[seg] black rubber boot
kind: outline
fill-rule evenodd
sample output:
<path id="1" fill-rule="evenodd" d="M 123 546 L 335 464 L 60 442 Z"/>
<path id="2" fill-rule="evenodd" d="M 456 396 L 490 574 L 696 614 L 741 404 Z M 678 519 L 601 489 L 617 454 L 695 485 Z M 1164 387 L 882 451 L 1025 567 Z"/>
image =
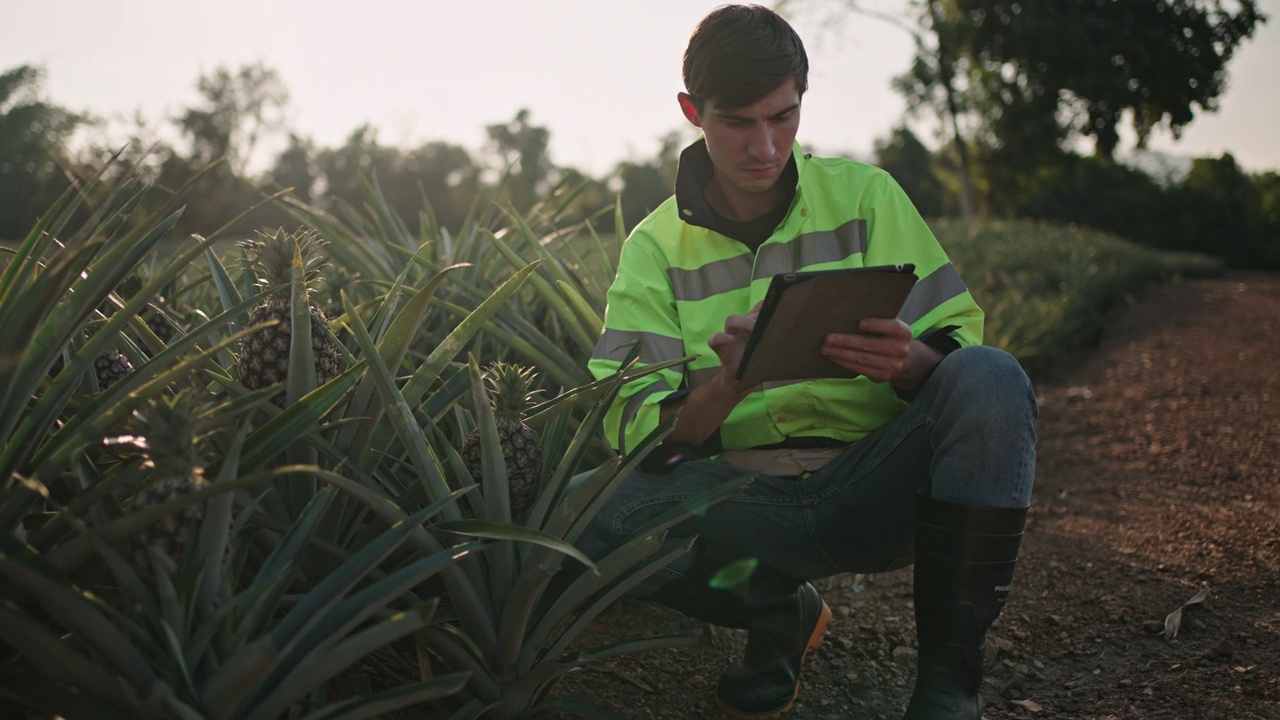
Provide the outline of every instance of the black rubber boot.
<path id="1" fill-rule="evenodd" d="M 764 567 L 757 567 L 746 582 L 735 588 L 721 588 L 711 581 L 721 569 L 735 559 L 703 546 L 696 560 L 685 576 L 666 585 L 650 598 L 694 618 L 722 626 L 748 630 L 748 640 L 744 659 L 734 663 L 722 675 L 716 688 L 716 703 L 722 712 L 737 718 L 775 718 L 790 709 L 799 690 L 800 669 L 809 650 L 817 646 L 829 623 L 831 612 L 812 585 L 784 576 Z"/>
<path id="2" fill-rule="evenodd" d="M 980 695 L 987 630 L 998 617 L 1009 594 L 1026 517 L 1026 509 L 996 509 L 978 508 L 922 497 L 916 538 L 914 576 L 914 598 L 919 650 L 917 681 L 903 720 L 981 720 L 983 702 Z"/>
<path id="3" fill-rule="evenodd" d="M 812 584 L 804 583 L 787 598 L 778 598 L 751 621 L 744 659 L 730 666 L 721 676 L 716 688 L 716 706 L 730 717 L 749 719 L 776 718 L 790 710 L 799 692 L 801 668 L 808 652 L 819 645 L 831 619 L 831 611 Z"/>

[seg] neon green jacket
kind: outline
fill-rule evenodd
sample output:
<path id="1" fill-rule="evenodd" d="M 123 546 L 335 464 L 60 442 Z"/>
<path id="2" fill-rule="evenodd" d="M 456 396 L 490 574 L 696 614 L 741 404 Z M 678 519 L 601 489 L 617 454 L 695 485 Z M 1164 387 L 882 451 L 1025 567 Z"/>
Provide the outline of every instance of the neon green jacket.
<path id="1" fill-rule="evenodd" d="M 920 280 L 899 317 L 910 325 L 916 338 L 932 329 L 954 326 L 948 333 L 962 346 L 981 342 L 984 317 L 933 234 L 898 184 L 883 170 L 851 160 L 815 157 L 793 150 L 798 187 L 789 213 L 754 255 L 748 246 L 715 232 L 696 175 L 709 173 L 705 148 L 701 140 L 682 154 L 675 194 L 638 225 L 623 244 L 616 278 L 608 293 L 604 329 L 588 367 L 598 379 L 613 375 L 638 344 L 640 365 L 697 354 L 692 362 L 645 376 L 626 385 L 606 415 L 605 432 L 616 449 L 626 452 L 659 425 L 660 403 L 673 394 L 694 388 L 719 373 L 719 360 L 706 341 L 721 330 L 727 314 L 746 314 L 762 299 L 773 274 L 796 271 L 913 263 Z M 740 403 L 720 427 L 719 442 L 723 449 L 744 449 L 781 442 L 788 437 L 815 436 L 846 442 L 857 440 L 899 414 L 906 406 L 890 385 L 861 378 L 767 383 Z"/>

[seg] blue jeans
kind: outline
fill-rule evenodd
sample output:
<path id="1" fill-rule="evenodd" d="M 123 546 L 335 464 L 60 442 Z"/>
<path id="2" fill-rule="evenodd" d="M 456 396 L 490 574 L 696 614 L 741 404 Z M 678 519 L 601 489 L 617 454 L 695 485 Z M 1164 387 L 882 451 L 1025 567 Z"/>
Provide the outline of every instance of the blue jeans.
<path id="1" fill-rule="evenodd" d="M 1028 506 L 1034 477 L 1037 405 L 1031 383 L 1015 359 L 1002 351 L 981 345 L 958 349 L 944 358 L 902 414 L 853 444 L 817 472 L 801 479 L 758 476 L 745 490 L 672 528 L 669 543 L 698 534 L 701 541 L 735 557 L 756 557 L 762 565 L 788 577 L 805 580 L 846 572 L 882 572 L 912 563 L 918 497 L 922 492 L 942 500 L 978 507 L 1021 508 Z M 738 468 L 708 459 L 683 463 L 669 473 L 656 475 L 637 471 L 626 477 L 577 543 L 584 553 L 596 560 L 662 510 L 744 473 Z M 632 596 L 646 597 L 687 570 L 694 557 L 686 554 L 633 589 Z"/>

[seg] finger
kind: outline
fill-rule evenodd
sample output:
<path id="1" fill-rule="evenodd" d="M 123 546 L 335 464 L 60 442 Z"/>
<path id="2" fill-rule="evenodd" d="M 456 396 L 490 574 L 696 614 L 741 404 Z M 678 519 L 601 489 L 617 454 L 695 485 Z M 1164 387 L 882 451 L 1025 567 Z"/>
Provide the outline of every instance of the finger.
<path id="1" fill-rule="evenodd" d="M 721 333 L 713 334 L 708 341 L 709 346 L 717 355 L 722 357 L 729 353 L 733 352 L 738 341 L 736 337 L 727 333 Z"/>
<path id="2" fill-rule="evenodd" d="M 911 327 L 897 318 L 870 318 L 862 320 L 859 324 L 859 329 L 866 333 L 901 338 L 911 338 Z"/>
<path id="3" fill-rule="evenodd" d="M 755 317 L 748 315 L 729 315 L 725 321 L 725 332 L 735 334 L 743 333 L 748 334 L 753 330 L 755 323 Z"/>

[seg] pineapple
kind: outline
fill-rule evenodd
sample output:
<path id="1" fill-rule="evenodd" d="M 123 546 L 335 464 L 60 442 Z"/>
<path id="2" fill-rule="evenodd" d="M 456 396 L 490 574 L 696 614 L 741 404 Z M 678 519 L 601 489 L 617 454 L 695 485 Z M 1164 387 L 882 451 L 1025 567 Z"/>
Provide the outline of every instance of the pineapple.
<path id="1" fill-rule="evenodd" d="M 112 348 L 97 356 L 94 360 L 94 367 L 97 378 L 99 390 L 104 390 L 133 372 L 134 368 L 129 359 L 116 348 Z"/>
<path id="2" fill-rule="evenodd" d="M 259 233 L 260 240 L 243 242 L 249 253 L 249 265 L 256 274 L 259 288 L 279 287 L 263 303 L 252 310 L 249 319 L 251 326 L 276 319 L 276 324 L 245 336 L 240 345 L 237 372 L 240 383 L 251 389 L 260 389 L 286 380 L 290 363 L 291 325 L 291 295 L 289 283 L 295 248 L 300 251 L 306 284 L 312 285 L 322 262 L 318 252 L 324 241 L 314 231 L 302 230 L 288 235 L 279 230 L 272 234 Z M 342 356 L 330 330 L 329 322 L 321 308 L 308 304 L 311 323 L 311 344 L 314 356 L 317 385 L 322 385 L 336 377 L 343 369 Z M 273 401 L 282 408 L 285 399 L 282 392 Z"/>
<path id="3" fill-rule="evenodd" d="M 153 307 L 149 305 L 141 309 L 138 314 L 161 341 L 168 345 L 180 329 L 170 318 Z M 135 272 L 123 280 L 116 288 L 116 293 L 126 300 L 132 298 L 140 292 L 148 280 L 149 272 L 139 267 Z M 164 295 L 157 295 L 151 299 L 151 303 L 157 306 L 164 306 L 166 302 Z"/>
<path id="4" fill-rule="evenodd" d="M 496 426 L 507 473 L 511 513 L 513 517 L 522 514 L 532 506 L 538 495 L 542 477 L 542 453 L 537 433 L 524 422 L 524 414 L 540 390 L 532 388 L 536 374 L 533 369 L 509 363 L 495 362 L 489 366 L 484 378 L 490 386 L 490 398 L 493 405 Z M 463 444 L 461 456 L 473 479 L 482 478 L 480 431 L 478 427 L 468 435 Z"/>
<path id="5" fill-rule="evenodd" d="M 203 463 L 198 450 L 202 432 L 199 408 L 193 407 L 190 391 L 176 393 L 171 397 L 154 399 L 135 410 L 130 423 L 131 434 L 117 443 L 131 446 L 143 459 L 143 467 L 148 476 L 145 484 L 133 498 L 130 507 L 135 512 L 167 501 L 176 496 L 193 492 L 205 486 Z M 149 550 L 155 551 L 163 566 L 171 572 L 175 570 L 189 540 L 199 526 L 204 514 L 204 504 L 189 505 L 170 515 L 163 517 L 130 538 L 133 560 L 141 566 L 149 566 Z"/>

